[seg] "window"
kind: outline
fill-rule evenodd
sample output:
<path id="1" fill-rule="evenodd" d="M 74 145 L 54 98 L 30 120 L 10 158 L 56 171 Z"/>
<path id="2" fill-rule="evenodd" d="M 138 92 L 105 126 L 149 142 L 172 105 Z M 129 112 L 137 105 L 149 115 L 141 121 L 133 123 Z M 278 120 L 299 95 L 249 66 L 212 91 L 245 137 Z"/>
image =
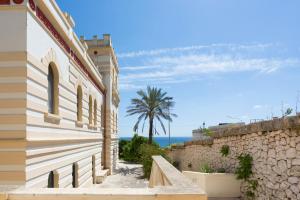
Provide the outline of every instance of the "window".
<path id="1" fill-rule="evenodd" d="M 77 91 L 77 121 L 81 122 L 82 120 L 82 99 L 83 93 L 82 95 L 83 91 L 82 93 L 82 87 L 80 86 L 78 86 Z"/>
<path id="2" fill-rule="evenodd" d="M 92 174 L 93 184 L 97 183 L 96 182 L 96 176 L 95 163 L 95 159 L 96 161 L 94 154 L 92 157 Z"/>
<path id="3" fill-rule="evenodd" d="M 104 127 L 104 118 L 105 120 L 104 115 L 104 106 L 102 103 L 101 108 L 101 127 L 105 128 Z"/>
<path id="4" fill-rule="evenodd" d="M 92 112 L 93 108 L 93 104 L 92 106 L 93 102 L 92 101 L 92 97 L 90 94 L 89 99 L 89 124 L 92 125 L 93 121 L 93 115 L 92 117 L 93 113 L 92 115 L 93 110 Z"/>
<path id="5" fill-rule="evenodd" d="M 115 124 L 116 128 L 116 133 L 118 129 L 118 116 L 116 112 L 116 126 Z"/>
<path id="6" fill-rule="evenodd" d="M 48 113 L 58 115 L 58 74 L 57 69 L 56 69 L 54 64 L 52 62 L 48 67 Z"/>
<path id="7" fill-rule="evenodd" d="M 54 175 L 53 171 L 51 171 L 48 176 L 48 188 L 54 188 Z"/>
<path id="8" fill-rule="evenodd" d="M 78 168 L 77 164 L 73 163 L 72 168 L 72 184 L 73 188 L 77 188 L 78 186 Z"/>
<path id="9" fill-rule="evenodd" d="M 112 130 L 114 133 L 115 125 L 115 114 L 113 110 L 112 115 Z"/>
<path id="10" fill-rule="evenodd" d="M 97 102 L 98 101 L 94 100 L 94 126 L 98 125 L 97 124 Z"/>

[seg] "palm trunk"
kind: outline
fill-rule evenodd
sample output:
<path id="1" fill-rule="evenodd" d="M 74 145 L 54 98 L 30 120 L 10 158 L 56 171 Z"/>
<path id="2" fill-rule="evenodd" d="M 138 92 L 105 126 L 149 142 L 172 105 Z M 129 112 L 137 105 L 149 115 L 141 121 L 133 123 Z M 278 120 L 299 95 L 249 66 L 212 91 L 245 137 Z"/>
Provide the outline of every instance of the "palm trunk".
<path id="1" fill-rule="evenodd" d="M 150 117 L 149 122 L 149 138 L 148 143 L 151 144 L 152 144 L 153 136 L 153 118 Z"/>

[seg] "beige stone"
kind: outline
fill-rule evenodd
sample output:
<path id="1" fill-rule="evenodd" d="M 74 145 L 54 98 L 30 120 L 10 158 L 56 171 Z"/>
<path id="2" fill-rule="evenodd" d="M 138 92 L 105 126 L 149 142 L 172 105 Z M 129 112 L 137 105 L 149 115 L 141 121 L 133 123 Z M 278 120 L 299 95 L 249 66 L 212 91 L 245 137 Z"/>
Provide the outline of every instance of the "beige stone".
<path id="1" fill-rule="evenodd" d="M 268 157 L 271 158 L 276 158 L 276 151 L 274 149 L 270 149 L 268 152 Z"/>
<path id="2" fill-rule="evenodd" d="M 299 151 L 300 151 L 300 144 L 299 142 L 296 146 L 296 150 Z"/>
<path id="3" fill-rule="evenodd" d="M 288 180 L 289 183 L 294 184 L 298 183 L 299 182 L 299 178 L 297 177 L 289 177 Z"/>
<path id="4" fill-rule="evenodd" d="M 296 156 L 296 149 L 294 148 L 289 148 L 286 152 L 286 157 L 289 158 L 295 158 Z"/>
<path id="5" fill-rule="evenodd" d="M 297 195 L 298 193 L 299 195 L 299 188 L 297 186 L 293 185 L 291 185 L 290 190 L 294 192 L 293 193 Z"/>
<path id="6" fill-rule="evenodd" d="M 292 161 L 292 165 L 300 165 L 300 158 L 296 159 L 293 159 Z"/>

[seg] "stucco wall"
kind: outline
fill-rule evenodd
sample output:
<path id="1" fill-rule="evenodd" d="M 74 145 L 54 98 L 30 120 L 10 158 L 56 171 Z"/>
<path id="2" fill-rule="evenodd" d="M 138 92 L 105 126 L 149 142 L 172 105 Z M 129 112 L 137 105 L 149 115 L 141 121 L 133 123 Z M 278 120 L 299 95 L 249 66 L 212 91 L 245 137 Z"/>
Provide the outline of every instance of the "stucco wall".
<path id="1" fill-rule="evenodd" d="M 117 107 L 104 106 L 105 102 L 110 106 L 112 98 L 106 98 L 105 93 L 111 94 L 112 87 L 104 82 L 102 76 L 87 54 L 87 47 L 85 43 L 79 40 L 73 30 L 73 23 L 69 15 L 65 15 L 58 7 L 54 0 L 40 1 L 22 1 L 19 6 L 10 1 L 5 5 L 0 5 L 0 24 L 2 28 L 0 40 L 0 169 L 0 184 L 9 185 L 24 185 L 31 188 L 48 187 L 48 177 L 55 179 L 55 187 L 72 187 L 72 171 L 76 171 L 74 177 L 78 177 L 78 187 L 89 187 L 93 182 L 93 175 L 97 175 L 103 167 L 115 166 L 116 157 L 113 153 L 117 146 L 117 133 L 113 133 L 113 129 L 116 125 L 116 118 L 111 116 L 111 111 L 117 112 Z M 59 82 L 55 88 L 55 113 L 48 113 L 48 72 L 49 64 L 55 68 L 55 83 Z M 80 84 L 82 91 L 82 120 L 77 123 L 77 89 Z M 89 96 L 92 96 L 92 124 L 89 120 Z M 105 166 L 102 157 L 109 158 L 109 165 Z M 103 145 L 104 141 L 104 136 L 109 140 L 107 147 Z M 106 152 L 109 156 L 101 155 L 105 148 Z M 110 144 L 110 139 L 114 136 L 114 140 Z M 108 72 L 108 79 L 112 74 Z M 71 169 L 74 164 L 76 170 Z M 95 110 L 95 101 L 98 105 Z M 107 121 L 103 119 L 108 116 Z"/>
<path id="2" fill-rule="evenodd" d="M 26 46 L 26 11 L 21 9 L 14 9 L 8 10 L 0 6 L 0 58 L 0 184 L 24 184 L 25 174 L 25 151 L 24 153 L 26 128 L 25 127 L 26 119 L 24 106 L 26 105 L 26 61 L 25 63 L 26 56 L 25 52 Z M 12 52 L 19 52 L 17 53 L 10 53 Z"/>
<path id="3" fill-rule="evenodd" d="M 46 187 L 48 179 L 49 172 L 53 171 L 58 174 L 58 187 L 72 187 L 72 166 L 74 162 L 78 167 L 78 187 L 84 187 L 92 184 L 92 157 L 95 156 L 96 171 L 101 169 L 102 134 L 101 129 L 101 106 L 104 101 L 104 97 L 78 67 L 69 57 L 60 45 L 32 14 L 28 13 L 27 19 L 28 25 L 27 40 L 28 44 L 27 71 L 27 108 L 26 113 L 27 119 L 26 136 L 28 143 L 26 150 L 26 187 Z M 45 122 L 44 115 L 47 111 L 47 80 L 48 66 L 49 62 L 53 62 L 57 66 L 59 73 L 59 116 L 61 119 L 59 125 Z M 95 99 L 97 102 L 97 128 L 92 129 L 88 128 L 89 103 L 89 95 L 93 96 L 93 105 Z M 82 128 L 76 126 L 77 116 L 77 86 L 82 85 L 83 95 L 83 101 L 82 105 L 83 113 L 82 119 L 83 124 Z"/>
<path id="4" fill-rule="evenodd" d="M 229 172 L 234 172 L 238 164 L 236 157 L 242 153 L 249 153 L 253 158 L 253 178 L 258 181 L 258 187 L 256 191 L 256 199 L 300 199 L 300 134 L 299 130 L 300 120 L 299 116 L 289 118 L 271 121 L 248 125 L 240 128 L 224 129 L 216 133 L 214 139 L 210 141 L 199 141 L 187 142 L 184 147 L 173 148 L 168 154 L 174 161 L 178 161 L 181 170 L 189 170 L 198 171 L 202 164 L 207 163 L 215 169 L 224 168 Z M 220 150 L 223 145 L 229 145 L 230 149 L 230 153 L 227 158 L 221 156 Z M 242 188 L 243 193 L 245 184 Z"/>

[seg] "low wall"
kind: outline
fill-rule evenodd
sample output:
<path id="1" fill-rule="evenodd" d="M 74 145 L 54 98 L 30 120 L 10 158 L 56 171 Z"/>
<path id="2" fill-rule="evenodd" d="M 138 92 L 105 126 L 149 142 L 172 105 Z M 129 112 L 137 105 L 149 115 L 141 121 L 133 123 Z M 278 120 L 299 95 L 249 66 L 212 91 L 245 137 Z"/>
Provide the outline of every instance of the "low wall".
<path id="1" fill-rule="evenodd" d="M 181 170 L 199 171 L 201 165 L 208 164 L 215 169 L 224 168 L 229 172 L 234 172 L 238 164 L 237 156 L 243 153 L 249 153 L 253 158 L 253 178 L 258 181 L 258 186 L 256 190 L 256 199 L 300 199 L 300 117 L 297 116 L 252 124 L 236 128 L 227 128 L 219 130 L 214 133 L 213 139 L 204 141 L 194 141 L 188 142 L 183 146 L 173 147 L 168 153 L 173 161 L 177 161 Z M 220 150 L 223 145 L 229 145 L 230 153 L 227 157 L 222 157 Z M 245 182 L 241 188 L 243 195 L 245 192 Z"/>
<path id="2" fill-rule="evenodd" d="M 207 200 L 207 196 L 205 192 L 195 185 L 167 161 L 162 156 L 153 156 L 153 167 L 151 172 L 151 176 L 149 188 L 97 188 L 97 186 L 89 188 L 33 188 L 29 189 L 18 186 L 0 186 L 0 200 L 53 200 L 51 199 L 60 200 L 130 200 L 134 199 L 135 200 Z"/>

